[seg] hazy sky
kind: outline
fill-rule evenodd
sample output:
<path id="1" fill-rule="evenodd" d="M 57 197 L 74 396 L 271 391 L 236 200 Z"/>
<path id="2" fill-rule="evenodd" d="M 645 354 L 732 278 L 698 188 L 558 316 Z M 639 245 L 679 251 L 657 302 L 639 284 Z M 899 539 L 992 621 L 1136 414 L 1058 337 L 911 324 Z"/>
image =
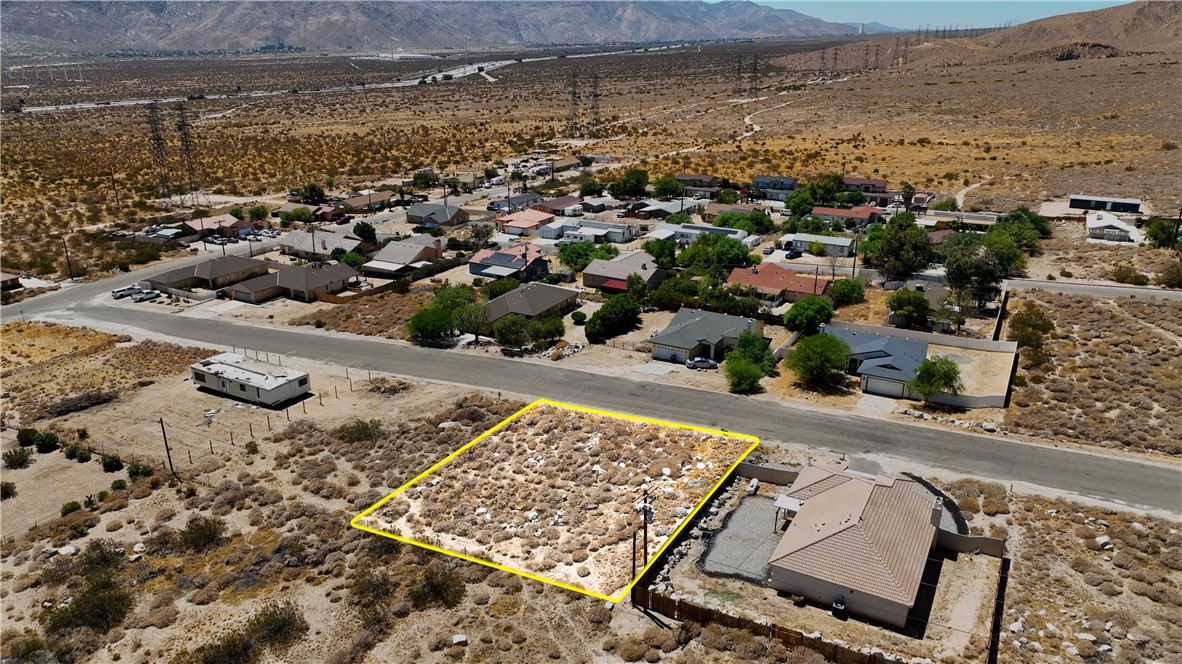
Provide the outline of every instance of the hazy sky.
<path id="1" fill-rule="evenodd" d="M 1055 15 L 1089 11 L 1128 3 L 1128 0 L 1004 0 L 1000 1 L 958 0 L 895 1 L 891 0 L 755 0 L 758 4 L 797 11 L 824 20 L 834 22 L 876 22 L 913 31 L 919 25 L 992 27 L 1009 21 L 1015 24 Z"/>

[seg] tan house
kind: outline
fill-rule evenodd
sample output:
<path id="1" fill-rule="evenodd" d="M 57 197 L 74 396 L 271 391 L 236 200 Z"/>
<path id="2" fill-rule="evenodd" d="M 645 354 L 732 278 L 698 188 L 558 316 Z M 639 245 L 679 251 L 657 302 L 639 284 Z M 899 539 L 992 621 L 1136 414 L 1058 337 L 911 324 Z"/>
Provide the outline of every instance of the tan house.
<path id="1" fill-rule="evenodd" d="M 832 280 L 830 277 L 822 277 L 816 274 L 798 274 L 773 263 L 768 263 L 745 268 L 734 268 L 726 281 L 727 285 L 739 285 L 753 288 L 759 291 L 761 300 L 775 306 L 783 302 L 795 302 L 809 295 L 824 295 Z"/>
<path id="2" fill-rule="evenodd" d="M 524 236 L 538 236 L 542 226 L 554 221 L 554 215 L 534 209 L 525 209 L 500 217 L 497 222 L 503 232 L 511 235 Z"/>
<path id="3" fill-rule="evenodd" d="M 386 207 L 387 201 L 396 194 L 390 191 L 375 191 L 371 193 L 359 195 L 345 199 L 341 204 L 344 209 L 357 212 L 365 212 L 377 210 Z"/>
<path id="4" fill-rule="evenodd" d="M 185 223 L 196 231 L 200 236 L 205 237 L 213 235 L 219 235 L 225 237 L 235 237 L 240 235 L 240 231 L 253 228 L 252 223 L 246 220 L 241 220 L 229 214 L 223 214 L 209 217 L 191 219 Z"/>
<path id="5" fill-rule="evenodd" d="M 336 294 L 346 289 L 350 283 L 358 277 L 359 273 L 349 266 L 336 264 L 318 265 L 286 267 L 277 272 L 254 278 L 231 286 L 229 290 L 235 300 L 257 304 L 278 297 L 283 296 L 307 302 L 315 301 L 318 294 Z"/>
<path id="6" fill-rule="evenodd" d="M 581 167 L 582 163 L 578 157 L 570 156 L 557 159 L 552 162 L 553 171 L 556 173 L 568 170 L 573 168 L 577 168 Z"/>
<path id="7" fill-rule="evenodd" d="M 163 291 L 174 289 L 184 289 L 198 287 L 211 290 L 219 289 L 255 277 L 268 274 L 268 263 L 260 260 L 237 256 L 225 256 L 182 268 L 174 269 L 149 279 L 150 287 Z"/>
<path id="8" fill-rule="evenodd" d="M 790 488 L 777 499 L 778 516 L 787 514 L 788 525 L 769 562 L 770 585 L 778 591 L 803 597 L 826 606 L 843 606 L 848 612 L 902 628 L 916 602 L 925 566 L 935 543 L 943 506 L 941 500 L 923 492 L 912 479 L 881 474 L 873 477 L 847 471 L 835 472 L 811 466 L 804 468 Z"/>
<path id="9" fill-rule="evenodd" d="M 417 267 L 422 267 L 443 257 L 442 239 L 428 235 L 416 235 L 406 239 L 390 243 L 372 256 L 371 260 L 362 265 L 363 272 L 377 276 L 400 277 L 413 272 Z"/>
<path id="10" fill-rule="evenodd" d="M 306 259 L 313 258 L 324 260 L 330 260 L 333 250 L 340 248 L 347 252 L 353 251 L 362 243 L 360 239 L 323 230 L 314 232 L 294 231 L 287 234 L 279 243 L 280 252 L 285 255 L 295 256 Z"/>
<path id="11" fill-rule="evenodd" d="M 703 223 L 713 223 L 714 219 L 721 214 L 734 212 L 746 215 L 756 212 L 766 212 L 766 207 L 754 204 L 723 204 L 715 202 L 711 202 L 706 207 L 702 214 Z"/>

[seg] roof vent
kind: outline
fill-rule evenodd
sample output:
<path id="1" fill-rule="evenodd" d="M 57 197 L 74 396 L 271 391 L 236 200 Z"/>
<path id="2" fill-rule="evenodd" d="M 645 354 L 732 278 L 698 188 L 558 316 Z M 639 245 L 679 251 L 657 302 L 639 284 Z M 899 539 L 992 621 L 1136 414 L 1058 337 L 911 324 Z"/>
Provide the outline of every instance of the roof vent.
<path id="1" fill-rule="evenodd" d="M 642 263 L 642 267 L 641 265 L 642 270 L 647 270 L 647 263 Z"/>

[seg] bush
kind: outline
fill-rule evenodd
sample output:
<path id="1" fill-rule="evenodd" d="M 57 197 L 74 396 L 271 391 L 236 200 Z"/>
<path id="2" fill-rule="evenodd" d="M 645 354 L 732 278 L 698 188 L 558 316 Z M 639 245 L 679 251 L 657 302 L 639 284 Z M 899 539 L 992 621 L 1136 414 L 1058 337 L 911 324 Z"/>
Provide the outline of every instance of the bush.
<path id="1" fill-rule="evenodd" d="M 970 515 L 977 514 L 980 510 L 980 505 L 977 497 L 971 496 L 967 496 L 960 499 L 957 503 L 957 507 L 963 514 Z"/>
<path id="2" fill-rule="evenodd" d="M 1122 264 L 1113 269 L 1112 275 L 1112 279 L 1120 283 L 1141 286 L 1149 285 L 1149 279 L 1147 275 L 1139 272 L 1134 268 L 1126 264 Z"/>
<path id="3" fill-rule="evenodd" d="M 627 332 L 635 328 L 639 320 L 640 306 L 632 295 L 624 293 L 613 297 L 590 317 L 586 324 L 585 333 L 590 341 L 601 341 Z"/>
<path id="4" fill-rule="evenodd" d="M 587 316 L 584 312 L 580 311 L 574 311 L 571 316 L 573 323 L 576 325 L 582 325 L 587 321 Z"/>
<path id="5" fill-rule="evenodd" d="M 384 433 L 380 421 L 376 419 L 367 420 L 355 419 L 336 428 L 333 433 L 341 442 L 355 443 L 373 440 L 379 437 Z"/>
<path id="6" fill-rule="evenodd" d="M 2 456 L 4 465 L 7 469 L 19 469 L 26 468 L 30 463 L 32 456 L 32 450 L 22 447 L 4 452 Z"/>
<path id="7" fill-rule="evenodd" d="M 74 600 L 70 605 L 52 610 L 46 613 L 43 619 L 49 632 L 59 632 L 69 629 L 88 627 L 98 633 L 104 633 L 121 624 L 134 605 L 134 600 L 131 594 L 119 586 L 110 578 L 100 574 L 92 576 L 83 591 L 75 595 Z"/>
<path id="8" fill-rule="evenodd" d="M 119 479 L 115 480 L 111 483 L 111 490 L 115 491 L 127 490 L 127 480 Z"/>
<path id="9" fill-rule="evenodd" d="M 833 307 L 826 299 L 813 295 L 809 295 L 794 304 L 783 316 L 784 325 L 790 330 L 808 336 L 817 334 L 821 326 L 829 321 L 833 314 Z"/>
<path id="10" fill-rule="evenodd" d="M 835 280 L 828 289 L 828 294 L 836 308 L 849 304 L 856 304 L 865 301 L 864 285 L 856 279 L 846 278 Z"/>
<path id="11" fill-rule="evenodd" d="M 59 447 L 59 438 L 57 434 L 52 432 L 40 432 L 36 439 L 35 446 L 38 453 L 44 454 L 56 451 Z"/>
<path id="12" fill-rule="evenodd" d="M 308 631 L 308 624 L 298 609 L 289 602 L 282 604 L 272 603 L 265 606 L 248 621 L 244 629 L 247 639 L 259 642 L 274 649 L 282 649 L 292 644 Z"/>
<path id="13" fill-rule="evenodd" d="M 197 552 L 202 551 L 218 546 L 223 542 L 225 537 L 226 525 L 221 519 L 207 517 L 198 514 L 191 517 L 184 528 L 178 534 L 178 543 L 184 549 Z"/>
<path id="14" fill-rule="evenodd" d="M 0 482 L 0 500 L 8 499 L 16 496 L 17 494 L 16 486 L 14 482 Z"/>
<path id="15" fill-rule="evenodd" d="M 117 472 L 123 469 L 124 465 L 122 461 L 118 456 L 112 455 L 105 455 L 101 457 L 100 462 L 104 472 Z"/>
<path id="16" fill-rule="evenodd" d="M 828 334 L 819 334 L 804 339 L 798 343 L 795 348 L 784 361 L 805 385 L 816 387 L 828 385 L 836 379 L 838 372 L 844 369 L 848 360 L 849 348 L 843 340 Z"/>
<path id="17" fill-rule="evenodd" d="M 133 481 L 141 477 L 148 477 L 152 475 L 154 471 L 152 467 L 133 462 L 127 466 L 129 478 Z"/>
<path id="18" fill-rule="evenodd" d="M 22 428 L 18 430 L 17 437 L 18 444 L 22 447 L 31 447 L 36 443 L 39 433 L 36 429 L 30 428 Z"/>
<path id="19" fill-rule="evenodd" d="M 62 518 L 72 513 L 82 509 L 82 504 L 76 501 L 65 502 L 61 507 L 60 512 Z"/>
<path id="20" fill-rule="evenodd" d="M 74 446 L 70 446 L 65 448 L 64 453 L 65 458 L 69 460 L 74 460 L 76 459 L 79 448 Z"/>
<path id="21" fill-rule="evenodd" d="M 467 588 L 458 574 L 437 563 L 429 567 L 410 590 L 409 596 L 415 608 L 425 608 L 437 604 L 450 608 L 457 606 L 463 599 Z"/>
<path id="22" fill-rule="evenodd" d="M 1158 278 L 1159 285 L 1169 288 L 1176 289 L 1182 289 L 1182 261 L 1177 261 L 1166 267 L 1160 274 Z"/>
<path id="23" fill-rule="evenodd" d="M 730 392 L 738 394 L 749 394 L 759 390 L 759 383 L 765 374 L 760 368 L 746 358 L 740 357 L 731 357 L 726 360 L 724 371 L 727 379 Z"/>

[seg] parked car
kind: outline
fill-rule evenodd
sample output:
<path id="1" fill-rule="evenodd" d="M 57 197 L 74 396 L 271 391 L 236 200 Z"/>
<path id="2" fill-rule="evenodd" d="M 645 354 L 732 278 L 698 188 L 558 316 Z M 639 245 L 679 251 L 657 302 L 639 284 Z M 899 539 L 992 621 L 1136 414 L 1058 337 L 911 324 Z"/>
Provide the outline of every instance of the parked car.
<path id="1" fill-rule="evenodd" d="M 791 211 L 787 208 L 781 208 L 778 213 L 783 216 L 789 216 L 791 215 Z"/>
<path id="2" fill-rule="evenodd" d="M 114 299 L 121 299 L 125 297 L 132 296 L 140 292 L 141 288 L 134 286 L 112 290 L 111 294 Z"/>
<path id="3" fill-rule="evenodd" d="M 699 370 L 718 369 L 718 363 L 712 359 L 700 357 L 687 359 L 686 364 L 687 368 Z"/>
<path id="4" fill-rule="evenodd" d="M 788 259 L 795 259 L 800 257 L 804 254 L 801 250 L 794 248 L 787 250 L 786 257 Z"/>
<path id="5" fill-rule="evenodd" d="M 774 246 L 769 245 L 762 250 L 763 255 L 768 255 L 772 254 L 774 250 Z"/>
<path id="6" fill-rule="evenodd" d="M 132 302 L 140 302 L 149 301 L 161 297 L 162 295 L 159 291 L 153 290 L 145 290 L 137 293 L 131 296 Z"/>

